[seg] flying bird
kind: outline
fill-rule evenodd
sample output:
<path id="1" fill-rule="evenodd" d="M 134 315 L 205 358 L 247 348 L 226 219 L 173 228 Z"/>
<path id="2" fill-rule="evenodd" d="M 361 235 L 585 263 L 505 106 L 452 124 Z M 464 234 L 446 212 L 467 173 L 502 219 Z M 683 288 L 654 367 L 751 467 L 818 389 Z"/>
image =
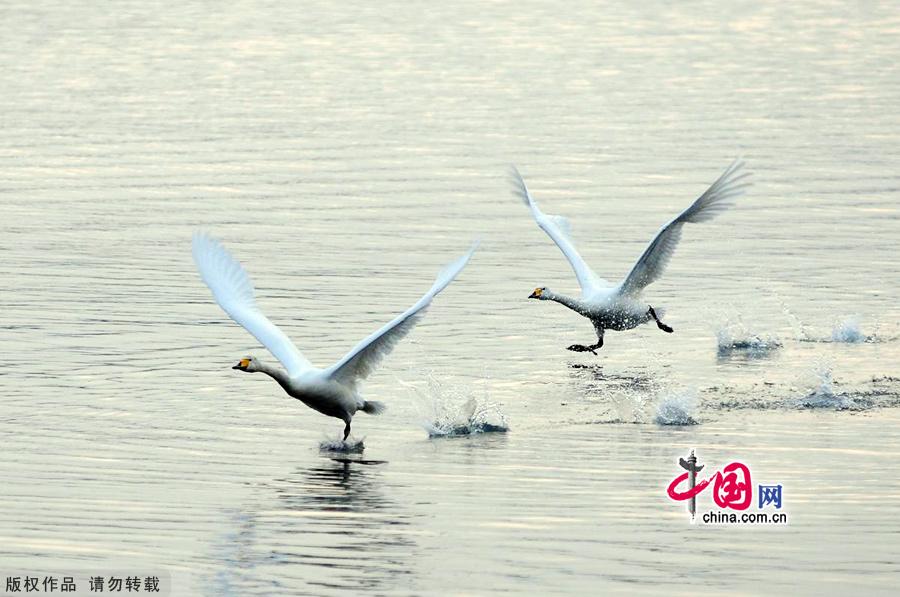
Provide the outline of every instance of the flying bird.
<path id="1" fill-rule="evenodd" d="M 617 286 L 599 277 L 580 256 L 572 241 L 570 224 L 565 217 L 543 214 L 530 194 L 524 181 L 516 168 L 511 166 L 511 180 L 515 192 L 530 209 L 537 224 L 556 244 L 569 262 L 581 287 L 581 298 L 576 298 L 556 293 L 545 287 L 537 287 L 528 298 L 555 301 L 587 318 L 593 323 L 598 341 L 592 345 L 574 344 L 566 348 L 571 351 L 596 353 L 603 345 L 605 330 L 621 331 L 631 329 L 653 320 L 661 331 L 671 333 L 675 330 L 661 321 L 663 309 L 653 307 L 642 299 L 644 289 L 662 276 L 681 237 L 683 224 L 704 222 L 712 219 L 731 205 L 734 199 L 743 193 L 750 184 L 746 179 L 750 173 L 741 173 L 743 162 L 736 159 L 707 190 L 680 214 L 662 227 L 626 276 Z"/>
<path id="2" fill-rule="evenodd" d="M 358 410 L 374 416 L 384 411 L 383 403 L 362 398 L 358 390 L 360 382 L 370 375 L 403 337 L 407 335 L 424 315 L 434 297 L 450 284 L 466 265 L 477 247 L 477 243 L 466 253 L 441 270 L 430 289 L 411 307 L 359 343 L 335 364 L 323 369 L 314 367 L 303 355 L 288 337 L 269 320 L 256 305 L 252 282 L 241 265 L 220 242 L 203 233 L 194 233 L 192 245 L 193 258 L 203 280 L 210 289 L 217 303 L 234 321 L 246 329 L 280 362 L 284 369 L 265 363 L 253 356 L 244 357 L 232 369 L 253 373 L 260 372 L 267 374 L 280 384 L 286 393 L 318 412 L 345 421 L 343 441 L 350 435 L 352 417 Z"/>

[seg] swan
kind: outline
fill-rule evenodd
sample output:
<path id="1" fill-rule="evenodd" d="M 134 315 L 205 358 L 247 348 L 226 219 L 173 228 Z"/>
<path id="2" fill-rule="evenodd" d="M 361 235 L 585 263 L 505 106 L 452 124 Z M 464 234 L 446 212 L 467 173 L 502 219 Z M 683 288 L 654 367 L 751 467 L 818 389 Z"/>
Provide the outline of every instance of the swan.
<path id="1" fill-rule="evenodd" d="M 241 265 L 219 241 L 200 231 L 193 236 L 192 255 L 201 277 L 219 305 L 231 318 L 254 336 L 283 366 L 284 370 L 268 364 L 253 356 L 244 357 L 232 369 L 250 373 L 263 372 L 278 382 L 287 394 L 322 414 L 345 421 L 343 441 L 348 439 L 354 414 L 358 411 L 373 415 L 381 414 L 385 407 L 381 402 L 363 399 L 358 392 L 359 383 L 374 371 L 383 359 L 403 337 L 407 335 L 422 317 L 434 298 L 462 271 L 477 248 L 477 243 L 466 253 L 441 270 L 430 289 L 411 307 L 360 342 L 335 364 L 323 369 L 314 367 L 303 355 L 286 335 L 261 312 L 255 303 L 254 288 L 248 275 Z"/>
<path id="2" fill-rule="evenodd" d="M 558 246 L 570 264 L 581 287 L 581 298 L 576 298 L 556 293 L 545 287 L 537 287 L 528 298 L 555 301 L 587 318 L 593 323 L 597 336 L 597 344 L 590 345 L 572 344 L 567 350 L 597 354 L 596 350 L 603 347 L 605 330 L 621 331 L 631 329 L 653 320 L 660 330 L 671 334 L 674 330 L 660 320 L 665 310 L 648 305 L 640 296 L 646 287 L 661 277 L 679 242 L 684 224 L 704 222 L 712 219 L 732 204 L 732 200 L 743 193 L 750 184 L 746 179 L 750 173 L 740 173 L 744 163 L 737 158 L 707 190 L 686 209 L 660 229 L 628 274 L 617 286 L 601 278 L 590 268 L 577 251 L 571 238 L 571 228 L 567 219 L 561 216 L 547 215 L 540 210 L 515 166 L 511 166 L 510 177 L 514 191 L 530 209 L 536 222 Z"/>

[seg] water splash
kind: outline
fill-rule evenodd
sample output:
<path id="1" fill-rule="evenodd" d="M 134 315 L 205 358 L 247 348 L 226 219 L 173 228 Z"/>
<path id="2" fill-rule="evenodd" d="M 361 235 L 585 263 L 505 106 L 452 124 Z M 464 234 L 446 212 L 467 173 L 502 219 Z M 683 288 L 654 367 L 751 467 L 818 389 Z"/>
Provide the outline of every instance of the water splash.
<path id="1" fill-rule="evenodd" d="M 807 328 L 800 324 L 798 335 L 798 340 L 802 342 L 843 343 L 853 344 L 858 343 L 871 343 L 880 342 L 884 340 L 875 333 L 867 334 L 862 331 L 861 326 L 860 317 L 856 315 L 851 315 L 840 319 L 836 319 L 832 327 L 831 334 L 827 336 L 814 335 L 808 332 Z M 795 315 L 791 314 L 792 318 L 799 322 Z"/>
<path id="2" fill-rule="evenodd" d="M 424 421 L 423 426 L 431 437 L 460 436 L 494 432 L 506 432 L 509 428 L 506 419 L 496 403 L 485 403 L 473 398 L 459 407 L 445 404 L 432 421 Z"/>
<path id="3" fill-rule="evenodd" d="M 831 341 L 841 343 L 853 343 L 876 342 L 875 335 L 867 335 L 861 331 L 860 318 L 857 316 L 850 316 L 835 322 L 831 335 Z"/>
<path id="4" fill-rule="evenodd" d="M 346 454 L 358 454 L 363 452 L 365 447 L 363 439 L 356 439 L 350 436 L 346 442 L 342 438 L 334 439 L 326 439 L 321 441 L 319 447 L 321 452 L 330 452 Z"/>
<path id="5" fill-rule="evenodd" d="M 810 409 L 857 410 L 864 410 L 873 406 L 872 401 L 862 396 L 855 397 L 837 389 L 837 384 L 833 378 L 831 367 L 824 363 L 820 363 L 815 370 L 815 381 L 811 390 L 805 397 L 794 400 L 792 405 L 797 408 Z"/>
<path id="6" fill-rule="evenodd" d="M 501 409 L 501 405 L 488 399 L 486 383 L 477 397 L 472 389 L 457 384 L 450 386 L 441 382 L 432 374 L 427 374 L 425 378 L 428 385 L 426 392 L 417 387 L 404 384 L 414 389 L 426 406 L 426 411 L 422 425 L 431 438 L 441 437 L 464 436 L 482 433 L 507 432 L 509 428 L 507 420 Z"/>
<path id="7" fill-rule="evenodd" d="M 682 426 L 697 425 L 698 422 L 694 415 L 697 409 L 698 403 L 696 392 L 686 390 L 673 392 L 663 395 L 657 405 L 654 421 L 659 425 L 670 426 Z"/>
<path id="8" fill-rule="evenodd" d="M 773 292 L 781 307 L 782 313 L 787 317 L 793 328 L 797 338 L 802 341 L 808 341 L 812 339 L 805 324 L 801 320 L 778 294 Z"/>
<path id="9" fill-rule="evenodd" d="M 577 374 L 577 393 L 592 401 L 596 405 L 595 416 L 599 415 L 603 418 L 595 418 L 591 424 L 653 424 L 678 426 L 699 424 L 695 416 L 698 405 L 697 393 L 693 390 L 674 389 L 662 372 L 641 371 L 613 372 L 604 371 L 603 365 L 570 365 L 572 371 Z"/>
<path id="10" fill-rule="evenodd" d="M 759 334 L 751 331 L 743 322 L 739 316 L 726 322 L 716 331 L 717 343 L 717 352 L 720 357 L 726 357 L 741 354 L 745 356 L 761 358 L 767 356 L 782 347 L 782 343 L 776 336 Z"/>
<path id="11" fill-rule="evenodd" d="M 615 390 L 606 400 L 609 404 L 613 414 L 610 422 L 621 423 L 633 423 L 646 424 L 650 417 L 648 412 L 652 406 L 654 398 L 654 391 L 632 387 L 623 387 Z"/>

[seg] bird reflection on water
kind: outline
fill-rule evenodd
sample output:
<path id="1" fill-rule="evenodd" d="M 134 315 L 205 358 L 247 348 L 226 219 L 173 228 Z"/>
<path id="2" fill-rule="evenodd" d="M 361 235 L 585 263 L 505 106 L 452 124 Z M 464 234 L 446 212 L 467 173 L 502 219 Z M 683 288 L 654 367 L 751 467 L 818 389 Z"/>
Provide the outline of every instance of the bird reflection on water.
<path id="1" fill-rule="evenodd" d="M 262 494 L 254 512 L 242 512 L 241 531 L 229 540 L 245 543 L 229 547 L 237 555 L 236 568 L 255 568 L 252 584 L 256 586 L 229 587 L 235 595 L 255 588 L 273 588 L 269 581 L 293 587 L 300 585 L 315 593 L 352 590 L 386 590 L 411 573 L 410 556 L 419 548 L 413 538 L 414 517 L 407 513 L 388 495 L 391 486 L 385 484 L 381 469 L 387 462 L 343 457 L 332 457 L 307 468 L 299 468 L 291 475 L 276 479 L 260 488 Z M 263 569 L 268 566 L 278 566 L 268 574 Z M 269 551 L 261 552 L 257 546 L 269 546 Z M 234 578 L 234 584 L 242 583 L 242 579 Z"/>

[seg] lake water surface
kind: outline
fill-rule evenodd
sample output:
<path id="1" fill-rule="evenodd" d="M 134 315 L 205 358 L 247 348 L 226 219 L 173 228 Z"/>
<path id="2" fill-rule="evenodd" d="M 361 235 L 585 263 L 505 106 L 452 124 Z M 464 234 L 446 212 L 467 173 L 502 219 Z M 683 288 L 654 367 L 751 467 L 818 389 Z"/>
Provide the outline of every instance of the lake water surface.
<path id="1" fill-rule="evenodd" d="M 898 262 L 900 166 L 900 14 L 891 2 L 700 3 L 691 8 L 664 3 L 386 3 L 22 2 L 0 5 L 0 355 L 0 479 L 0 574 L 146 572 L 170 576 L 173 595 L 434 594 L 891 594 L 900 578 L 900 269 Z M 190 237 L 199 228 L 221 238 L 253 275 L 261 307 L 317 365 L 325 366 L 418 298 L 439 268 L 480 237 L 483 247 L 363 389 L 366 397 L 387 402 L 387 414 L 353 421 L 365 452 L 347 455 L 319 451 L 343 426 L 285 397 L 273 380 L 229 369 L 247 353 L 274 360 L 216 306 L 190 260 Z M 569 265 L 506 186 L 506 165 L 517 163 L 544 211 L 570 216 L 578 248 L 599 274 L 615 281 L 625 274 L 659 226 L 689 204 L 739 154 L 756 182 L 733 209 L 711 223 L 688 227 L 665 277 L 646 291 L 651 305 L 665 307 L 672 336 L 649 326 L 608 336 L 598 357 L 564 349 L 594 339 L 590 323 L 558 305 L 525 299 L 536 286 L 578 293 Z M 691 525 L 684 504 L 671 501 L 665 491 L 692 447 L 710 472 L 735 459 L 751 465 L 755 482 L 783 484 L 788 526 Z M 506 432 L 434 438 L 428 433 L 467 425 L 472 407 Z"/>

